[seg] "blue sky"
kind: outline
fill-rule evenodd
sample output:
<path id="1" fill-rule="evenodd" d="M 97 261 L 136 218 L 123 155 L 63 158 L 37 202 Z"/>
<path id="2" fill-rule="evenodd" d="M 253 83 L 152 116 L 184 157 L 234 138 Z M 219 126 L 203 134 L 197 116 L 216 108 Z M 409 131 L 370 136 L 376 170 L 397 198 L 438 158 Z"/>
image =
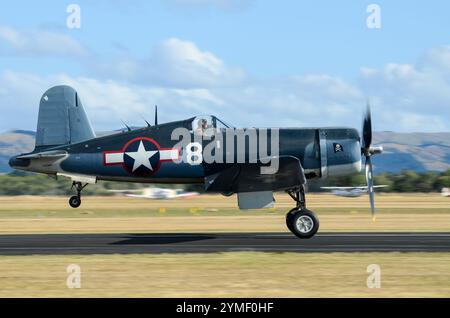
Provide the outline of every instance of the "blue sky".
<path id="1" fill-rule="evenodd" d="M 160 105 L 161 117 L 169 120 L 182 118 L 197 113 L 214 113 L 239 126 L 282 126 L 345 125 L 359 127 L 364 102 L 369 98 L 373 105 L 375 128 L 379 130 L 418 131 L 448 131 L 450 123 L 450 4 L 443 1 L 351 1 L 182 0 L 125 1 L 121 0 L 77 1 L 16 1 L 3 5 L 0 14 L 0 107 L 4 115 L 0 120 L 0 131 L 17 128 L 34 129 L 39 98 L 46 88 L 63 83 L 72 85 L 78 90 L 94 125 L 98 130 L 119 127 L 121 119 L 139 126 L 141 116 L 150 117 L 154 103 Z M 70 29 L 66 27 L 67 5 L 77 3 L 81 9 L 81 29 Z M 366 8 L 373 2 L 381 7 L 381 29 L 368 29 Z"/>

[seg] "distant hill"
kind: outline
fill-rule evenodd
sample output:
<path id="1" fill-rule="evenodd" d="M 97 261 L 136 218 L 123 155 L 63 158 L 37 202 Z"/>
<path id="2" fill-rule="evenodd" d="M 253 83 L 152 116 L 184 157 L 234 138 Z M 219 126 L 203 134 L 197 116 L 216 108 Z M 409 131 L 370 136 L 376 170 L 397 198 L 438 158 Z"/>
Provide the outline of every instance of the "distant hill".
<path id="1" fill-rule="evenodd" d="M 378 132 L 374 134 L 373 143 L 382 145 L 384 149 L 384 154 L 374 157 L 375 173 L 385 172 L 397 172 L 403 169 L 413 170 L 417 172 L 430 171 L 444 171 L 450 168 L 450 133 L 406 133 L 384 132 Z"/>
<path id="2" fill-rule="evenodd" d="M 450 168 L 450 133 L 406 133 L 384 132 L 378 132 L 374 134 L 374 144 L 383 145 L 385 151 L 382 155 L 374 157 L 375 173 L 378 174 L 382 172 L 397 172 L 403 169 L 413 170 L 418 172 L 429 171 L 443 171 Z M 18 130 L 5 133 L 0 133 L 0 174 L 12 171 L 8 165 L 8 161 L 11 156 L 21 153 L 32 151 L 34 147 L 34 142 L 35 134 L 33 131 Z M 98 135 L 104 135 L 112 132 L 103 132 Z"/>
<path id="3" fill-rule="evenodd" d="M 32 151 L 34 149 L 35 139 L 35 132 L 31 131 L 19 130 L 9 132 L 0 134 L 0 173 L 10 172 L 11 170 L 8 164 L 9 158 L 14 155 L 18 154 Z"/>

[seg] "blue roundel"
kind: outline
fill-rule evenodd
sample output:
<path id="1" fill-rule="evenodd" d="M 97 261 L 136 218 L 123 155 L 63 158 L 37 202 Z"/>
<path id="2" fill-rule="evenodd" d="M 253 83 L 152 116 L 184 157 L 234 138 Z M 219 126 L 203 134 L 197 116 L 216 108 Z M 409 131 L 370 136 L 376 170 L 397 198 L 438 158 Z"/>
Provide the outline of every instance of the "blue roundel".
<path id="1" fill-rule="evenodd" d="M 124 163 L 126 170 L 130 173 L 134 175 L 141 176 L 148 176 L 154 173 L 159 169 L 160 163 L 160 156 L 159 149 L 156 143 L 150 140 L 146 139 L 136 139 L 127 146 L 124 151 Z"/>

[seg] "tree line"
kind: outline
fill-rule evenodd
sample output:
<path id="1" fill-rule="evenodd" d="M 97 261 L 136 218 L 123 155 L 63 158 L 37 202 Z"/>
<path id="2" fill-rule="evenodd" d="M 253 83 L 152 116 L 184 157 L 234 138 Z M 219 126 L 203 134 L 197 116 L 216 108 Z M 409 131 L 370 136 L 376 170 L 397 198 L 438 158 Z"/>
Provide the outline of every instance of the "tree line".
<path id="1" fill-rule="evenodd" d="M 387 185 L 387 187 L 378 189 L 376 190 L 380 192 L 422 192 L 426 193 L 433 192 L 440 192 L 443 187 L 450 187 L 450 169 L 440 173 L 436 172 L 416 172 L 408 170 L 405 170 L 398 173 L 385 173 L 374 176 L 374 185 Z M 357 186 L 366 185 L 365 173 L 342 177 L 330 178 L 323 180 L 312 181 L 309 185 L 309 191 L 314 192 L 319 192 L 321 186 Z"/>
<path id="2" fill-rule="evenodd" d="M 75 192 L 71 188 L 71 182 L 64 178 L 55 179 L 45 175 L 20 172 L 16 171 L 5 175 L 0 175 L 0 195 L 68 195 Z M 404 171 L 397 173 L 384 173 L 374 177 L 374 181 L 375 185 L 386 185 L 389 187 L 377 189 L 377 191 L 388 192 L 440 192 L 443 187 L 450 187 L 450 168 L 446 171 L 441 173 L 433 172 L 427 172 L 419 173 L 412 171 Z M 90 185 L 83 190 L 83 195 L 112 195 L 115 193 L 108 191 L 115 189 L 136 189 L 153 186 L 158 187 L 182 188 L 188 191 L 192 191 L 203 192 L 203 185 L 160 185 L 128 183 L 101 181 L 94 185 Z M 363 173 L 351 176 L 330 178 L 323 180 L 310 180 L 308 187 L 308 192 L 321 192 L 320 186 L 356 186 L 365 185 L 365 175 Z"/>

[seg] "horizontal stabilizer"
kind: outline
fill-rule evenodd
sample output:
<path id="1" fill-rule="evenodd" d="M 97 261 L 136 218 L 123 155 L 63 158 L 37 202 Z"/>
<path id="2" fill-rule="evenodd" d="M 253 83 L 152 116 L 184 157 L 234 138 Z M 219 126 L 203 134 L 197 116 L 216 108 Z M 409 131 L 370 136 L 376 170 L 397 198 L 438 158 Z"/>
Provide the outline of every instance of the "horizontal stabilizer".
<path id="1" fill-rule="evenodd" d="M 68 154 L 67 153 L 66 151 L 62 151 L 58 150 L 56 151 L 47 151 L 35 153 L 21 155 L 16 157 L 18 158 L 16 159 L 34 159 L 47 158 L 51 159 L 52 158 L 56 159 L 64 157 Z"/>

